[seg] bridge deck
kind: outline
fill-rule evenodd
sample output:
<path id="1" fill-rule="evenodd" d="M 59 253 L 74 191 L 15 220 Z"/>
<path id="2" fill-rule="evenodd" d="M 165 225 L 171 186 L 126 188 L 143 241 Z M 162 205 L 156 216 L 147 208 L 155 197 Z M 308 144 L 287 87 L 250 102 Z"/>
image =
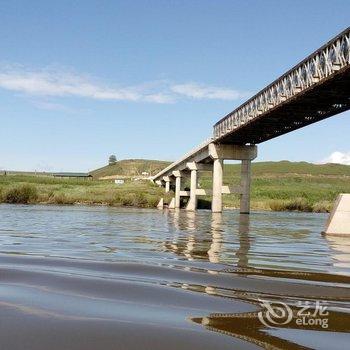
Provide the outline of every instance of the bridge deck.
<path id="1" fill-rule="evenodd" d="M 214 125 L 214 140 L 221 143 L 257 144 L 337 114 L 350 108 L 350 28 L 348 28 L 264 89 Z"/>

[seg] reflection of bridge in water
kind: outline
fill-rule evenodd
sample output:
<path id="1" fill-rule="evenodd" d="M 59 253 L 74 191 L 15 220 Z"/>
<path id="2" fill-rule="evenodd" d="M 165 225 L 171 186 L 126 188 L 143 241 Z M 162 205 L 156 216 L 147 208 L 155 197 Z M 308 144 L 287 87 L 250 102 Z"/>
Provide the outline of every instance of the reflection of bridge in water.
<path id="1" fill-rule="evenodd" d="M 317 336 L 322 333 L 339 342 L 344 340 L 337 338 L 340 334 L 347 334 L 350 330 L 350 314 L 344 311 L 350 301 L 348 290 L 345 285 L 350 281 L 348 276 L 303 270 L 299 271 L 291 270 L 263 269 L 254 267 L 254 259 L 251 251 L 257 236 L 250 232 L 250 215 L 239 215 L 239 220 L 230 223 L 226 221 L 229 216 L 216 213 L 209 214 L 210 224 L 208 228 L 207 213 L 193 212 L 177 210 L 170 210 L 165 212 L 171 227 L 175 228 L 172 239 L 163 243 L 163 248 L 189 261 L 193 261 L 193 270 L 215 276 L 215 279 L 207 282 L 196 280 L 170 283 L 172 287 L 177 287 L 189 292 L 202 293 L 218 298 L 232 299 L 232 308 L 235 309 L 235 301 L 251 304 L 256 311 L 242 312 L 229 312 L 191 315 L 189 319 L 208 330 L 246 341 L 267 349 L 306 349 L 313 348 L 312 344 L 321 344 L 323 339 L 317 341 Z M 285 324 L 279 319 L 280 323 L 270 328 L 263 324 L 258 317 L 259 312 L 265 315 L 267 310 L 262 307 L 259 299 L 286 303 L 293 313 L 291 321 Z M 327 304 L 329 313 L 327 319 L 328 328 L 323 328 L 321 323 L 307 324 L 297 324 L 299 307 L 298 300 L 311 304 L 311 313 L 316 312 L 313 307 L 318 300 L 322 300 Z M 333 257 L 334 266 L 349 267 L 350 257 L 350 246 L 345 244 L 342 237 L 330 237 L 327 242 L 334 253 Z M 228 247 L 228 234 L 236 237 L 237 247 Z M 296 231 L 292 236 L 300 239 L 300 232 Z M 226 256 L 228 249 L 232 252 L 229 258 Z M 203 260 L 204 264 L 194 263 Z M 209 261 L 215 265 L 205 263 Z M 313 341 L 305 341 L 306 338 Z"/>
<path id="2" fill-rule="evenodd" d="M 238 218 L 233 221 L 227 216 L 220 213 L 197 212 L 178 210 L 166 210 L 167 220 L 173 229 L 173 237 L 161 243 L 164 250 L 173 253 L 189 261 L 200 260 L 218 264 L 218 268 L 222 268 L 227 272 L 249 275 L 258 275 L 268 277 L 303 279 L 305 275 L 305 267 L 309 268 L 309 263 L 313 260 L 312 256 L 304 261 L 302 253 L 298 251 L 294 252 L 290 256 L 283 251 L 283 245 L 292 243 L 309 245 L 308 240 L 312 243 L 312 238 L 307 239 L 310 231 L 303 229 L 291 229 L 284 223 L 272 228 L 269 222 L 266 214 L 261 214 L 259 219 L 243 214 L 236 214 Z M 323 261 L 322 269 L 314 268 L 315 273 L 309 272 L 311 280 L 328 281 L 331 272 L 335 274 L 331 277 L 334 282 L 340 282 L 343 275 L 349 276 L 350 262 L 350 241 L 347 237 L 335 236 L 320 236 L 319 239 L 329 247 L 327 259 Z M 268 247 L 274 242 L 274 249 Z M 327 266 L 332 268 L 327 272 Z M 317 242 L 313 248 L 317 249 Z"/>
<path id="3" fill-rule="evenodd" d="M 185 239 L 182 235 L 164 243 L 164 248 L 189 260 L 200 259 L 207 260 L 212 263 L 225 263 L 223 256 L 223 216 L 219 213 L 212 213 L 210 224 L 210 230 L 206 227 L 203 231 L 200 227 L 201 223 L 198 220 L 196 212 L 175 210 L 168 212 L 168 216 L 173 226 L 177 229 L 188 233 Z M 237 233 L 238 241 L 239 246 L 235 253 L 237 268 L 247 268 L 249 264 L 249 259 L 248 257 L 250 246 L 249 228 L 250 222 L 249 216 L 240 214 L 238 227 L 237 231 L 231 234 Z M 203 236 L 203 232 L 208 233 Z M 201 231 L 201 234 L 196 234 Z"/>
<path id="4" fill-rule="evenodd" d="M 187 210 L 192 211 L 197 209 L 197 196 L 212 196 L 212 212 L 222 212 L 222 194 L 240 194 L 240 213 L 250 213 L 250 203 L 251 162 L 257 155 L 257 144 L 319 121 L 349 109 L 350 105 L 350 28 L 348 28 L 310 55 L 298 64 L 215 124 L 212 137 L 177 161 L 173 163 L 154 176 L 153 180 L 169 192 L 171 183 L 175 183 L 175 195 L 169 206 L 171 208 L 180 208 L 181 197 L 188 197 Z M 241 182 L 239 186 L 223 186 L 223 164 L 224 160 L 241 160 Z M 198 171 L 211 171 L 213 180 L 212 190 L 201 189 L 197 188 Z M 190 178 L 191 187 L 189 191 L 182 190 L 185 178 Z"/>

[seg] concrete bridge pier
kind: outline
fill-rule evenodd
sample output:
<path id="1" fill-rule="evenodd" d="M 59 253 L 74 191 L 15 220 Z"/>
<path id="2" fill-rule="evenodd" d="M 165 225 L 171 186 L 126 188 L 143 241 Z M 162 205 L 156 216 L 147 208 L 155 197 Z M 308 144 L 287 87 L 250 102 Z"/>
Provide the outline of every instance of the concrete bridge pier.
<path id="1" fill-rule="evenodd" d="M 187 167 L 190 171 L 190 197 L 186 207 L 186 210 L 191 211 L 195 211 L 197 208 L 197 192 L 196 194 L 197 188 L 197 170 L 198 172 L 197 164 L 194 162 L 190 162 L 192 163 L 187 163 Z"/>
<path id="2" fill-rule="evenodd" d="M 170 190 L 170 184 L 171 180 L 169 176 L 165 176 L 164 175 L 163 180 L 165 183 L 165 191 L 167 194 Z"/>
<path id="3" fill-rule="evenodd" d="M 175 171 L 172 172 L 172 173 L 175 178 L 175 209 L 181 208 L 180 207 L 180 199 L 181 185 L 181 181 L 182 175 L 181 171 L 177 170 Z"/>
<path id="4" fill-rule="evenodd" d="M 223 174 L 223 159 L 217 158 L 218 159 L 214 159 L 213 168 L 213 180 L 212 185 L 213 183 L 212 205 L 212 212 L 215 213 L 222 212 L 222 196 Z"/>
<path id="5" fill-rule="evenodd" d="M 227 145 L 211 143 L 209 146 L 209 154 L 213 161 L 213 183 L 212 206 L 212 212 L 216 213 L 218 212 L 222 212 L 222 194 L 240 194 L 240 213 L 249 214 L 250 210 L 250 194 L 251 172 L 251 160 L 256 158 L 257 154 L 257 147 L 254 145 Z M 241 184 L 237 187 L 223 186 L 223 163 L 225 159 L 230 160 L 241 160 Z"/>

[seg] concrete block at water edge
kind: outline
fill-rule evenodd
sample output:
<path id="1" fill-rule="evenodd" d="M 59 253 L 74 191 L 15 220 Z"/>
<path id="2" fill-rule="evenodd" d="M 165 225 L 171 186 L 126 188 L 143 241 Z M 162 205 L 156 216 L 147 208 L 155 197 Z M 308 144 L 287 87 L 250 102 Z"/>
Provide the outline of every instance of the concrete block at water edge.
<path id="1" fill-rule="evenodd" d="M 172 198 L 169 204 L 168 208 L 171 209 L 175 209 L 175 198 Z"/>
<path id="2" fill-rule="evenodd" d="M 163 209 L 164 205 L 164 200 L 165 199 L 161 198 L 157 206 L 157 209 Z"/>
<path id="3" fill-rule="evenodd" d="M 328 235 L 339 235 L 350 236 L 350 194 L 340 194 L 337 199 L 327 222 L 326 227 L 324 233 Z"/>

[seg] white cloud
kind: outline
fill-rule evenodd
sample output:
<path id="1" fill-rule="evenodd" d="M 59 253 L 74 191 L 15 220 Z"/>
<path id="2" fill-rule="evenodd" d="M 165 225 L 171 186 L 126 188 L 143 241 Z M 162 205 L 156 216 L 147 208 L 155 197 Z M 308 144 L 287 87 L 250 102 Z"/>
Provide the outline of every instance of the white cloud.
<path id="1" fill-rule="evenodd" d="M 29 70 L 19 66 L 0 66 L 0 88 L 12 91 L 23 93 L 31 96 L 58 97 L 75 97 L 88 98 L 98 100 L 108 100 L 159 103 L 171 103 L 183 98 L 202 99 L 235 100 L 246 96 L 246 94 L 230 89 L 203 85 L 195 83 L 173 84 L 166 81 L 149 83 L 145 83 L 137 86 L 128 86 L 120 87 L 110 86 L 81 75 L 56 69 L 33 70 Z M 52 105 L 46 108 L 56 107 Z"/>
<path id="2" fill-rule="evenodd" d="M 165 93 L 154 93 L 145 97 L 145 101 L 149 102 L 160 103 L 173 103 L 175 100 L 175 98 L 169 94 Z"/>
<path id="3" fill-rule="evenodd" d="M 336 163 L 341 164 L 350 165 L 350 152 L 346 152 L 344 153 L 339 151 L 335 151 L 337 152 L 334 152 L 328 157 L 324 159 L 321 163 Z"/>
<path id="4" fill-rule="evenodd" d="M 155 95 L 146 92 L 140 93 L 131 87 L 111 88 L 94 82 L 84 77 L 74 74 L 56 71 L 30 71 L 0 70 L 0 87 L 8 90 L 26 93 L 26 94 L 40 96 L 53 96 L 57 97 L 72 96 L 90 98 L 100 100 L 146 101 L 149 100 L 160 103 L 168 102 L 167 98 L 158 93 Z"/>
<path id="5" fill-rule="evenodd" d="M 175 93 L 181 95 L 195 99 L 208 99 L 229 100 L 235 100 L 246 97 L 248 94 L 235 90 L 231 89 L 212 86 L 208 86 L 202 85 L 195 83 L 188 83 L 184 84 L 179 84 L 171 86 L 171 90 Z"/>

